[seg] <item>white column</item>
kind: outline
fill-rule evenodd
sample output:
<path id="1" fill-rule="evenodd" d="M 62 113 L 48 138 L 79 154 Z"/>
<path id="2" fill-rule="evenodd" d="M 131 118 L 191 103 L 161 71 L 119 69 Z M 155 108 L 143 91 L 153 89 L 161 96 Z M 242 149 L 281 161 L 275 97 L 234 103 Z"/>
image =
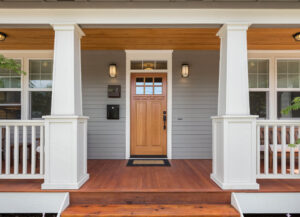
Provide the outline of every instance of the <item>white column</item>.
<path id="1" fill-rule="evenodd" d="M 248 24 L 226 24 L 219 30 L 218 35 L 221 40 L 220 55 L 219 78 L 218 111 L 218 116 L 212 117 L 213 121 L 213 172 L 210 177 L 223 189 L 258 189 L 259 186 L 256 182 L 256 120 L 257 116 L 251 116 L 249 110 L 248 68 L 247 49 L 247 34 Z"/>
<path id="2" fill-rule="evenodd" d="M 84 33 L 76 24 L 54 24 L 53 27 L 55 31 L 54 54 L 53 79 L 52 96 L 52 101 L 51 116 L 45 116 L 45 181 L 41 188 L 46 189 L 77 189 L 88 180 L 89 176 L 87 173 L 87 117 L 82 116 L 82 101 L 81 66 L 81 49 L 80 40 Z"/>

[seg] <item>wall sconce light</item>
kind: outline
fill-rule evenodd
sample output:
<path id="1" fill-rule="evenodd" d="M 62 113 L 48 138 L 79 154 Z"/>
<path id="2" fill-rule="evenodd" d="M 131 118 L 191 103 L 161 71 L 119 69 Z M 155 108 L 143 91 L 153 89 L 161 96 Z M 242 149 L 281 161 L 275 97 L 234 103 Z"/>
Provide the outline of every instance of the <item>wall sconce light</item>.
<path id="1" fill-rule="evenodd" d="M 298 32 L 293 35 L 293 36 L 296 41 L 300 41 L 300 32 Z"/>
<path id="2" fill-rule="evenodd" d="M 182 69 L 181 74 L 183 78 L 185 78 L 189 77 L 189 65 L 187 64 L 182 64 Z"/>
<path id="3" fill-rule="evenodd" d="M 0 32 L 0 41 L 4 41 L 6 39 L 7 35 L 4 33 Z"/>
<path id="4" fill-rule="evenodd" d="M 117 75 L 117 73 L 116 64 L 110 64 L 109 67 L 109 75 L 111 78 L 115 78 Z"/>

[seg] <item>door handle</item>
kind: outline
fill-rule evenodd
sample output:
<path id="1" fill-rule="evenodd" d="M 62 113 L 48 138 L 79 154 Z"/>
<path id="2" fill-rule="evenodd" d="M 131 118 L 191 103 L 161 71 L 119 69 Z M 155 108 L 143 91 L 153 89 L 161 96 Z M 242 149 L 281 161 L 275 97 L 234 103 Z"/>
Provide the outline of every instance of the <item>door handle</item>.
<path id="1" fill-rule="evenodd" d="M 166 111 L 163 111 L 163 120 L 164 124 L 163 129 L 166 130 L 166 122 L 167 120 Z"/>

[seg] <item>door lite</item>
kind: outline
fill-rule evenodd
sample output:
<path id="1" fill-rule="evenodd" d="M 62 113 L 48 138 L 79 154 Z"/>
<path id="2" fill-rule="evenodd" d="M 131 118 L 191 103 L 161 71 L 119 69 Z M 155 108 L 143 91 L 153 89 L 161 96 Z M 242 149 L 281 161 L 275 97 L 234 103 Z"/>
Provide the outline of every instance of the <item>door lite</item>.
<path id="1" fill-rule="evenodd" d="M 151 74 L 147 73 L 143 74 L 137 74 L 132 74 L 131 79 L 131 138 L 131 156 L 144 155 L 166 155 L 167 145 L 167 74 Z"/>

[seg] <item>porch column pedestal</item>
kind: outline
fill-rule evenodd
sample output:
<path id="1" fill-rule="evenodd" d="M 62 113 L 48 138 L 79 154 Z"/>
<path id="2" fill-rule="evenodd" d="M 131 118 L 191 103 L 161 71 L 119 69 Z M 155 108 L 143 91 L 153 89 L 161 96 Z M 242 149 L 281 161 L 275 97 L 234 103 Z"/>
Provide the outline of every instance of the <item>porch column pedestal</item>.
<path id="1" fill-rule="evenodd" d="M 257 116 L 250 116 L 249 100 L 248 77 L 247 40 L 247 34 L 248 24 L 225 24 L 218 33 L 221 40 L 220 57 L 218 105 L 218 116 L 212 117 L 213 125 L 213 172 L 210 177 L 223 189 L 258 189 L 259 185 L 256 182 L 256 122 Z"/>
<path id="2" fill-rule="evenodd" d="M 89 178 L 87 171 L 87 119 L 89 118 L 82 115 L 82 95 L 81 72 L 81 53 L 80 38 L 85 35 L 80 28 L 75 24 L 55 24 L 53 27 L 55 31 L 54 56 L 52 96 L 52 102 L 51 115 L 42 117 L 45 119 L 45 180 L 42 185 L 42 189 L 79 189 Z"/>

